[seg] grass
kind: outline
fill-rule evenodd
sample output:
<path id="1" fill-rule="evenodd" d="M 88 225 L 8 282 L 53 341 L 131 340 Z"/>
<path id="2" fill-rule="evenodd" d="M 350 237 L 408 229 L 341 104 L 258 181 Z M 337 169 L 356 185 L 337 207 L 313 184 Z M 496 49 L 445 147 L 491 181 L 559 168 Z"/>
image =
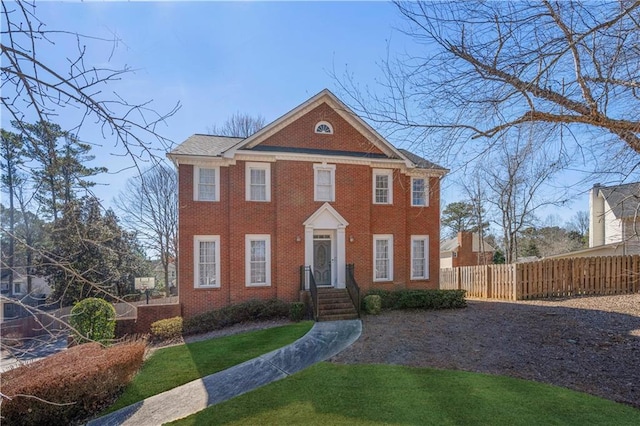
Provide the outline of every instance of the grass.
<path id="1" fill-rule="evenodd" d="M 307 321 L 284 326 L 250 332 L 160 349 L 155 352 L 143 365 L 140 371 L 118 399 L 103 415 L 194 380 L 225 369 L 289 344 L 300 338 L 310 330 L 313 325 L 312 321 Z"/>
<path id="2" fill-rule="evenodd" d="M 339 365 L 320 363 L 285 379 L 202 411 L 172 424 L 177 425 L 227 424 L 238 425 L 278 424 L 334 425 L 418 424 L 423 425 L 530 425 L 534 424 L 555 425 L 614 424 L 618 426 L 640 424 L 640 410 L 593 396 L 550 385 L 506 377 L 465 372 L 383 365 Z"/>

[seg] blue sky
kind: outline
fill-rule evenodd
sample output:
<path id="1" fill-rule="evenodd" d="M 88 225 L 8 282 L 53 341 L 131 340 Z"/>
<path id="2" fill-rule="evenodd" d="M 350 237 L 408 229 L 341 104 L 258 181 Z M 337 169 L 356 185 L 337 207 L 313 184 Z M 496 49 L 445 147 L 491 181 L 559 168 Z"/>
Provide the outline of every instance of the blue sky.
<path id="1" fill-rule="evenodd" d="M 220 124 L 235 112 L 262 115 L 269 123 L 326 87 L 335 91 L 337 85 L 330 72 L 341 74 L 348 68 L 361 86 L 373 86 L 382 75 L 378 65 L 386 55 L 388 42 L 395 53 L 412 48 L 411 41 L 394 29 L 404 24 L 392 3 L 384 2 L 37 2 L 37 15 L 51 29 L 62 29 L 89 35 L 120 40 L 113 54 L 109 43 L 87 42 L 87 62 L 118 67 L 126 64 L 137 70 L 108 88 L 136 103 L 153 99 L 153 108 L 161 112 L 170 110 L 177 101 L 182 108 L 158 131 L 178 144 L 194 133 L 205 133 L 213 124 Z M 104 140 L 98 131 L 85 131 L 80 137 L 95 144 L 94 152 L 100 163 L 115 171 L 129 167 L 130 162 L 108 138 Z M 97 178 L 96 194 L 108 204 L 134 172 L 130 170 Z M 72 38 L 40 51 L 44 60 L 63 68 L 67 57 L 74 57 L 76 45 Z M 454 186 L 455 176 L 444 181 L 443 205 L 458 198 Z M 569 218 L 576 209 L 585 209 L 586 195 L 583 200 L 562 218 Z M 65 125 L 64 113 L 59 123 Z M 3 127 L 7 125 L 3 114 Z"/>

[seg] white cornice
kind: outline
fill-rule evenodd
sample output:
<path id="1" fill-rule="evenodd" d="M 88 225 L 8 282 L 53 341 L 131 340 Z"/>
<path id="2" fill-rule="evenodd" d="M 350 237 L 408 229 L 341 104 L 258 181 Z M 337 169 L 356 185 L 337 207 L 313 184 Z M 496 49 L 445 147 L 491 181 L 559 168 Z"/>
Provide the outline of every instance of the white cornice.
<path id="1" fill-rule="evenodd" d="M 353 157 L 349 156 L 333 156 L 316 154 L 294 153 L 260 152 L 246 150 L 236 151 L 236 156 L 230 159 L 228 158 L 204 156 L 182 155 L 173 154 L 169 156 L 175 164 L 187 164 L 199 166 L 219 166 L 223 167 L 233 165 L 238 161 L 268 162 L 285 161 L 292 161 L 314 163 L 343 164 L 368 166 L 374 168 L 398 169 L 403 173 L 409 176 L 423 176 L 442 177 L 447 171 L 431 169 L 407 168 L 404 160 L 383 158 L 382 159 Z"/>

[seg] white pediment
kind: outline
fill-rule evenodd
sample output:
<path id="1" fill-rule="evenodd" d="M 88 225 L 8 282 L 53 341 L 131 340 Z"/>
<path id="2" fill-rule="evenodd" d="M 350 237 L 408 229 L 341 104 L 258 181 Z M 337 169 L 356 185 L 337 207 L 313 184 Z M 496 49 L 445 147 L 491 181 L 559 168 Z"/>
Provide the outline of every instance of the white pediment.
<path id="1" fill-rule="evenodd" d="M 312 227 L 316 229 L 336 229 L 348 226 L 348 222 L 328 203 L 324 203 L 321 207 L 312 214 L 303 224 L 306 227 Z"/>

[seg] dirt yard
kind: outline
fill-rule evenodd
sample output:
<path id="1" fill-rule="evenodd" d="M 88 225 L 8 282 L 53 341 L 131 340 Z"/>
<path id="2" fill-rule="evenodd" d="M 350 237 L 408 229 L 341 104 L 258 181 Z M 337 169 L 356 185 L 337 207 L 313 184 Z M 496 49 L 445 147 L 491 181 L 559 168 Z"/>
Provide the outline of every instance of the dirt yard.
<path id="1" fill-rule="evenodd" d="M 467 309 L 436 311 L 391 311 L 377 316 L 363 315 L 363 333 L 358 342 L 331 360 L 337 363 L 380 363 L 462 370 L 511 376 L 557 385 L 592 394 L 640 408 L 640 294 L 634 295 L 594 297 L 547 301 L 508 302 L 469 300 Z"/>

